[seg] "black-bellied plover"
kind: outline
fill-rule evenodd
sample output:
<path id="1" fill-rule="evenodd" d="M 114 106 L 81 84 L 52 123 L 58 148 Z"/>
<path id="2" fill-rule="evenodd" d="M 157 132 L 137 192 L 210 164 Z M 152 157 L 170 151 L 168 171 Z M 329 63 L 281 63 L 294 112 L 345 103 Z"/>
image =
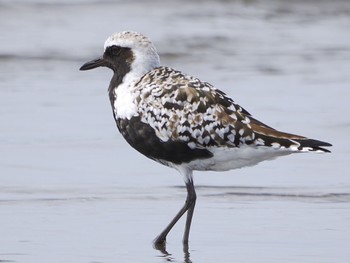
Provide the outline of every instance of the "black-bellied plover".
<path id="1" fill-rule="evenodd" d="M 105 42 L 103 56 L 84 64 L 79 70 L 87 70 L 102 66 L 112 69 L 114 73 L 109 85 L 108 92 L 116 123 L 120 132 L 131 146 L 144 155 L 164 165 L 177 169 L 184 178 L 187 190 L 187 196 L 185 204 L 169 224 L 153 242 L 156 246 L 165 244 L 166 236 L 183 214 L 187 212 L 183 243 L 188 244 L 190 227 L 196 200 L 196 196 L 192 175 L 194 170 L 206 171 L 204 170 L 224 171 L 254 165 L 262 161 L 293 153 L 314 151 L 323 152 L 330 152 L 322 147 L 333 146 L 329 143 L 278 131 L 255 119 L 245 110 L 224 93 L 208 83 L 168 67 L 161 66 L 159 57 L 153 44 L 147 37 L 135 32 L 122 32 L 111 35 Z"/>

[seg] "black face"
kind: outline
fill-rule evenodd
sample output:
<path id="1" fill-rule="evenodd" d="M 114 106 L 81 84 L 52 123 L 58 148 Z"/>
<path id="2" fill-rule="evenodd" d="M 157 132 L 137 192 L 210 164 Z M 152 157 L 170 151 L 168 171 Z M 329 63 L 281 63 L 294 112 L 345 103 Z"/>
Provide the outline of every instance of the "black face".
<path id="1" fill-rule="evenodd" d="M 99 67 L 107 67 L 113 70 L 117 74 L 123 76 L 128 72 L 129 72 L 131 68 L 131 64 L 134 59 L 133 53 L 130 48 L 113 45 L 114 46 L 107 47 L 102 57 L 96 59 L 88 62 L 83 65 L 79 70 L 88 70 L 93 69 Z"/>

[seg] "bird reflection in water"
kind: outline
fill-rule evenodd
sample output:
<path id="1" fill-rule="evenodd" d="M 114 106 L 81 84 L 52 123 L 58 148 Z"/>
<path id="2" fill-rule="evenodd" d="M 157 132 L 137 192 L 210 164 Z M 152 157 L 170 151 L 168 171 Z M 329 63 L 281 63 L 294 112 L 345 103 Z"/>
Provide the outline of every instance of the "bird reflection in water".
<path id="1" fill-rule="evenodd" d="M 154 244 L 154 248 L 160 252 L 161 252 L 162 255 L 158 257 L 163 257 L 165 260 L 165 262 L 181 262 L 177 260 L 176 260 L 171 253 L 168 252 L 166 248 L 166 244 L 164 243 L 162 244 Z M 183 263 L 193 263 L 193 262 L 190 258 L 189 246 L 188 244 L 184 244 L 183 247 L 183 254 L 184 258 L 183 259 Z"/>

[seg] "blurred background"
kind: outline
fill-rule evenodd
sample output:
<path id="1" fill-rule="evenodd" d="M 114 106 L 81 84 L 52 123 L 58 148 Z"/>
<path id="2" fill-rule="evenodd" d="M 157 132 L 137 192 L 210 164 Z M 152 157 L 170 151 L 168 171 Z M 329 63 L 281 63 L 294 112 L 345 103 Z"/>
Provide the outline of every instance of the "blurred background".
<path id="1" fill-rule="evenodd" d="M 346 0 L 325 1 L 308 0 L 184 1 L 0 0 L 0 237 L 0 262 L 84 262 L 335 262 L 347 262 L 350 257 L 350 179 L 349 175 L 350 93 L 350 2 Z M 126 30 L 137 31 L 151 37 L 160 55 L 161 63 L 209 82 L 224 91 L 256 118 L 277 129 L 333 143 L 332 154 L 303 154 L 290 156 L 249 168 L 220 173 L 210 172 L 195 173 L 198 199 L 192 230 L 190 256 L 183 256 L 181 244 L 183 225 L 179 224 L 169 236 L 167 254 L 152 249 L 151 241 L 184 203 L 186 193 L 182 179 L 177 172 L 147 159 L 128 146 L 116 129 L 106 90 L 113 72 L 106 69 L 78 72 L 82 64 L 102 54 L 104 41 L 112 33 Z"/>

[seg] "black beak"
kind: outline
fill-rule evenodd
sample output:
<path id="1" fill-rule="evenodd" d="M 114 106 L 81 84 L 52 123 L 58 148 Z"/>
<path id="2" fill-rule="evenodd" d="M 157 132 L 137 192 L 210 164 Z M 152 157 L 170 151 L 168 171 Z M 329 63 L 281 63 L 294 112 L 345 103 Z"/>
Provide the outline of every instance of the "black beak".
<path id="1" fill-rule="evenodd" d="M 80 67 L 80 70 L 88 70 L 103 66 L 107 66 L 107 61 L 102 58 L 104 57 L 100 57 L 100 58 L 95 59 L 86 63 Z"/>

